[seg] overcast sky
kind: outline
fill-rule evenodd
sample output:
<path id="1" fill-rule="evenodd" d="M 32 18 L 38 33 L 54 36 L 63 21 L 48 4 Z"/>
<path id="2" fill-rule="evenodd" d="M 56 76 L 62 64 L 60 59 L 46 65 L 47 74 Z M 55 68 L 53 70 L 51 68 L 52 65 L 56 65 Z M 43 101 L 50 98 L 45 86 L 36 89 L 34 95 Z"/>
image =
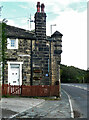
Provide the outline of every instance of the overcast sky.
<path id="1" fill-rule="evenodd" d="M 47 21 L 46 25 L 47 29 L 46 33 L 47 35 L 51 35 L 50 30 L 50 25 L 55 24 L 57 25 L 52 27 L 52 32 L 54 32 L 57 30 L 63 34 L 62 42 L 63 48 L 62 46 L 63 51 L 62 56 L 61 63 L 69 66 L 73 66 L 77 67 L 81 69 L 87 69 L 87 0 L 10 0 L 1 0 L 0 7 L 1 5 L 3 6 L 1 14 L 1 19 L 5 18 L 8 20 L 7 24 L 22 28 L 26 29 L 30 29 L 28 20 L 30 17 L 30 13 L 31 15 L 32 20 L 34 20 L 34 15 L 36 11 L 36 5 L 38 1 L 45 4 L 45 11 L 47 15 Z M 34 25 L 34 23 L 31 23 L 31 30 L 35 28 Z"/>

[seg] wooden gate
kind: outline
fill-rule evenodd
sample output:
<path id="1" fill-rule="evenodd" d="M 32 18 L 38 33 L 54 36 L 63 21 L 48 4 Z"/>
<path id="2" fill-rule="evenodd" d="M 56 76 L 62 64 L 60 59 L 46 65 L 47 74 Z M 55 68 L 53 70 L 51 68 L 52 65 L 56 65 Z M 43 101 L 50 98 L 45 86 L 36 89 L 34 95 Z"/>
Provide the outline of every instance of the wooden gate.
<path id="1" fill-rule="evenodd" d="M 11 85 L 6 84 L 2 85 L 2 95 L 21 95 L 21 86 L 13 85 L 15 86 Z"/>
<path id="2" fill-rule="evenodd" d="M 21 95 L 21 86 L 16 86 L 18 85 L 12 86 L 11 84 L 10 88 L 11 86 L 10 91 L 11 89 L 10 94 L 15 95 Z"/>

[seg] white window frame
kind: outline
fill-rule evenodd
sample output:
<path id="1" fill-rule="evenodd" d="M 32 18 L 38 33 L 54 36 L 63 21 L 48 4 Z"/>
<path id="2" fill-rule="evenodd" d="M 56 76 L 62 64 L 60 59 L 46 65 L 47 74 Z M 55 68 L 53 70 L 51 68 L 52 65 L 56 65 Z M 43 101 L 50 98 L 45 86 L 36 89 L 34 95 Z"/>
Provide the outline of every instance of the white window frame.
<path id="1" fill-rule="evenodd" d="M 22 66 L 23 62 L 8 62 L 10 61 L 7 62 L 8 66 L 8 85 L 11 81 L 10 80 L 10 72 L 11 70 L 10 65 L 13 64 L 19 64 L 20 66 L 20 85 L 22 85 Z"/>
<path id="2" fill-rule="evenodd" d="M 13 39 L 15 38 L 7 38 L 7 49 L 18 49 L 18 38 Z M 16 44 L 15 47 L 11 47 L 11 40 L 16 40 Z"/>

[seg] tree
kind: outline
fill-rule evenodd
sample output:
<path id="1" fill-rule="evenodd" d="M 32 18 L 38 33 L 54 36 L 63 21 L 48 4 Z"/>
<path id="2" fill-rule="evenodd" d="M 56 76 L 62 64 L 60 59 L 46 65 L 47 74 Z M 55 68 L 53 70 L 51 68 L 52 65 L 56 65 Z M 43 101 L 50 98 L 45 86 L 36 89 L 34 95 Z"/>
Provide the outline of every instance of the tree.
<path id="1" fill-rule="evenodd" d="M 88 67 L 85 77 L 85 82 L 88 83 L 89 83 L 89 69 Z"/>
<path id="2" fill-rule="evenodd" d="M 0 30 L 1 28 L 0 33 L 1 33 L 0 36 L 0 57 L 1 55 L 0 59 L 1 69 L 0 68 L 1 72 L 0 71 L 1 74 L 0 79 L 2 76 L 2 82 L 4 85 L 4 74 L 5 62 L 7 54 L 6 56 L 6 54 L 7 44 L 5 31 L 6 23 L 0 23 Z"/>
<path id="3" fill-rule="evenodd" d="M 76 68 L 73 66 L 69 66 L 63 65 L 61 64 L 60 68 L 61 68 L 60 72 L 61 70 L 61 82 L 66 83 L 81 83 L 86 82 L 85 79 L 86 71 L 84 70 L 78 69 L 80 68 Z"/>

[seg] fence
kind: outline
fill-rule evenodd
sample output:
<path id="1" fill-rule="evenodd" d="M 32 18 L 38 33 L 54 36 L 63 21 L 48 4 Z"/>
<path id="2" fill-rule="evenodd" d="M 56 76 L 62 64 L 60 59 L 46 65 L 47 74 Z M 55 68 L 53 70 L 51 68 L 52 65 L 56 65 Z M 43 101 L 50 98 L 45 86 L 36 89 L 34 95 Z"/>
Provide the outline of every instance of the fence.
<path id="1" fill-rule="evenodd" d="M 2 86 L 2 95 L 21 95 L 21 86 L 14 86 L 6 84 L 5 84 L 3 85 Z"/>
<path id="2" fill-rule="evenodd" d="M 2 86 L 2 95 L 13 95 L 28 96 L 59 96 L 59 91 L 60 93 L 59 89 L 59 85 L 55 85 L 49 86 L 51 85 L 43 85 L 29 86 L 22 85 L 20 86 L 14 86 L 5 84 L 3 85 Z"/>

